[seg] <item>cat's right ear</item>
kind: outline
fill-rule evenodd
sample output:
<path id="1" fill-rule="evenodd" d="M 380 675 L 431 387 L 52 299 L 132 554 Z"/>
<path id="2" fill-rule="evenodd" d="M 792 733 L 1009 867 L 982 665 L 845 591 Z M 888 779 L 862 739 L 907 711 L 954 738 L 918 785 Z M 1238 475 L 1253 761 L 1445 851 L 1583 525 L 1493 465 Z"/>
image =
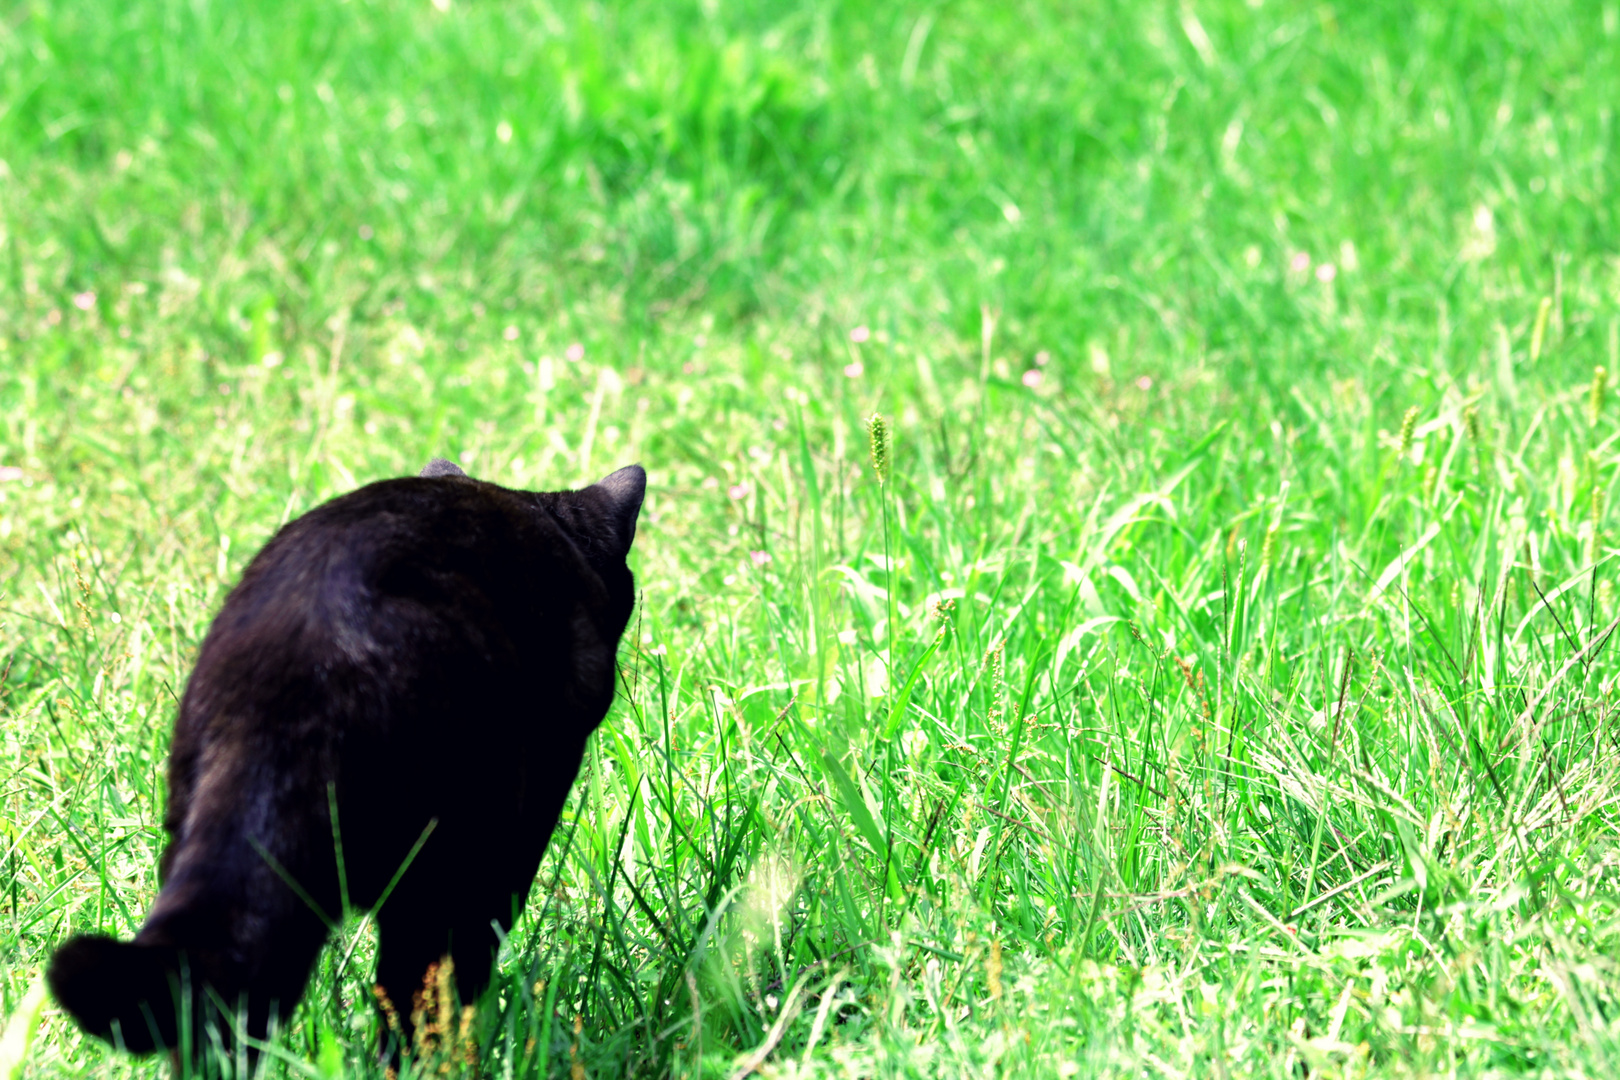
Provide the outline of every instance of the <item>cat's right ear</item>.
<path id="1" fill-rule="evenodd" d="M 448 477 L 461 477 L 466 478 L 464 471 L 450 461 L 440 458 L 433 458 L 421 471 L 419 476 L 425 478 Z"/>
<path id="2" fill-rule="evenodd" d="M 598 493 L 624 552 L 628 553 L 635 536 L 637 522 L 644 497 L 646 482 L 646 471 L 637 464 L 623 467 L 592 486 L 592 490 Z"/>

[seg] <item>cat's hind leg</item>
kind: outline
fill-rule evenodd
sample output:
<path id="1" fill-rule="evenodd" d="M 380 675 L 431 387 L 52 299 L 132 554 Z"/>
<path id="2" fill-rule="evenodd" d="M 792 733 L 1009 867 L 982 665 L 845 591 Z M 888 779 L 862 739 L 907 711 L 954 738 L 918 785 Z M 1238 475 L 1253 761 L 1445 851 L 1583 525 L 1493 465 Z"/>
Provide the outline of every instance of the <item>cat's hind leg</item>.
<path id="1" fill-rule="evenodd" d="M 476 890 L 468 880 L 446 875 L 442 889 L 431 883 L 407 889 L 404 882 L 377 915 L 378 936 L 377 989 L 388 1037 L 384 1040 L 396 1056 L 403 1047 L 420 1056 L 456 1033 L 442 1030 L 442 1020 L 459 1006 L 474 1005 L 488 985 L 499 939 L 492 924 L 506 925 L 510 920 L 512 900 Z M 448 959 L 453 973 L 454 999 L 445 1000 L 448 982 L 442 965 Z"/>

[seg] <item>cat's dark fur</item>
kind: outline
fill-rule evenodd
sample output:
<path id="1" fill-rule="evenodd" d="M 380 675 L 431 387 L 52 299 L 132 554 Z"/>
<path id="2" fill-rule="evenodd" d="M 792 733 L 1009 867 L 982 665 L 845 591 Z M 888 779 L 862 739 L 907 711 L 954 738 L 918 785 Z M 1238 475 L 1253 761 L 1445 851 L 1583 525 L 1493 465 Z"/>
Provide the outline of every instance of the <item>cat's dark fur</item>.
<path id="1" fill-rule="evenodd" d="M 437 459 L 417 477 L 380 481 L 326 503 L 285 526 L 254 559 L 210 627 L 181 704 L 171 751 L 161 892 L 133 942 L 80 935 L 56 950 L 47 975 L 56 999 L 89 1032 L 138 1052 L 176 1046 L 183 971 L 198 1029 L 217 1006 L 245 1010 L 247 1034 L 262 1038 L 273 1015 L 285 1018 L 299 998 L 346 887 L 353 907 L 373 907 L 401 866 L 407 867 L 379 910 L 377 980 L 405 1024 L 428 965 L 449 954 L 462 1000 L 472 1002 L 489 980 L 497 925 L 507 927 L 527 894 L 592 732 L 607 711 L 614 691 L 616 646 L 633 609 L 633 581 L 626 562 L 643 496 L 645 473 L 632 465 L 581 491 L 531 494 L 475 480 Z M 432 821 L 437 823 L 407 866 L 409 853 Z"/>

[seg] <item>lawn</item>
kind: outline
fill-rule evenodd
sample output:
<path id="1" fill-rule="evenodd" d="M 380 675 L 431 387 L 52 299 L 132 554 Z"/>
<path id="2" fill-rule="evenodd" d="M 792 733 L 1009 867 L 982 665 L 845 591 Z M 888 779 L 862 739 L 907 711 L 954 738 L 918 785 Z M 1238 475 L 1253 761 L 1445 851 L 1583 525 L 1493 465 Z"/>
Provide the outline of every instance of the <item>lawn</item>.
<path id="1" fill-rule="evenodd" d="M 651 477 L 633 560 L 641 602 L 620 650 L 621 683 L 485 1001 L 407 1071 L 504 1077 L 649 1077 L 1610 1075 L 1620 1059 L 1620 725 L 1616 712 L 1620 432 L 1620 7 L 1607 3 L 991 2 L 916 4 L 398 0 L 27 0 L 0 15 L 0 1016 L 14 1016 L 53 947 L 77 931 L 132 934 L 154 894 L 169 726 L 198 641 L 242 566 L 282 523 L 327 498 L 444 456 L 509 487 L 571 487 L 638 460 Z M 374 1077 L 370 923 L 355 913 L 322 957 L 305 1001 L 263 1060 L 273 1077 Z M 16 1077 L 152 1075 L 46 1011 Z"/>

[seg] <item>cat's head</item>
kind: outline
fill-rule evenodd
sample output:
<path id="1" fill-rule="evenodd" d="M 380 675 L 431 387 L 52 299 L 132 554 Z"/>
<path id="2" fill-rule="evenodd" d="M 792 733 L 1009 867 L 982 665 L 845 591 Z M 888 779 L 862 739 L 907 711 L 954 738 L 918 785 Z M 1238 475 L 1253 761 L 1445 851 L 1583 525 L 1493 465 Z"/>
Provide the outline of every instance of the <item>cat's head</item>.
<path id="1" fill-rule="evenodd" d="M 626 562 L 634 538 L 646 487 L 646 472 L 639 464 L 623 467 L 594 484 L 575 491 L 533 493 L 565 529 L 590 565 L 603 579 L 612 594 L 625 605 L 625 615 L 633 586 Z M 420 475 L 427 478 L 454 477 L 469 479 L 463 470 L 448 460 L 435 458 L 424 467 Z"/>
<path id="2" fill-rule="evenodd" d="M 646 473 L 640 465 L 629 465 L 582 489 L 537 495 L 567 532 L 591 568 L 596 571 L 607 590 L 610 605 L 604 614 L 615 641 L 629 620 L 634 604 L 634 579 L 626 561 L 635 536 L 646 485 Z"/>

